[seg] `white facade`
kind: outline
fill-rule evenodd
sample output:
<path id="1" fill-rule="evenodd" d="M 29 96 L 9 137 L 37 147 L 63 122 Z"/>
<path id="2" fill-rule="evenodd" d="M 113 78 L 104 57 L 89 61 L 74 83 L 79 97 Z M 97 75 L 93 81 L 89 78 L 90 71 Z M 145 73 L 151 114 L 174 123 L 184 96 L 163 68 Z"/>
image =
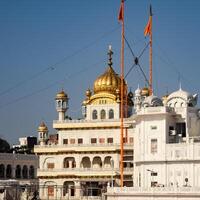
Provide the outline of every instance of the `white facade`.
<path id="1" fill-rule="evenodd" d="M 137 107 L 135 116 L 133 117 L 135 121 L 131 122 L 135 125 L 134 142 L 134 187 L 129 189 L 123 188 L 109 188 L 108 193 L 108 199 L 169 199 L 200 199 L 200 145 L 200 127 L 199 108 L 196 107 L 197 95 L 192 95 L 181 89 L 173 93 L 163 99 L 163 103 L 159 102 L 158 98 L 153 96 L 149 96 L 144 99 L 140 98 L 140 102 L 137 101 Z M 115 192 L 115 196 L 111 193 Z"/>
<path id="2" fill-rule="evenodd" d="M 114 71 L 112 67 L 112 53 L 111 48 L 108 53 L 109 57 L 108 67 L 105 72 L 95 80 L 94 84 L 93 93 L 89 88 L 86 92 L 86 99 L 83 101 L 82 108 L 84 118 L 80 120 L 71 120 L 66 114 L 68 107 L 68 96 L 62 91 L 56 95 L 56 107 L 58 114 L 58 120 L 53 121 L 53 128 L 57 129 L 58 137 L 58 143 L 54 144 L 48 142 L 48 129 L 43 122 L 38 128 L 39 140 L 39 145 L 35 146 L 35 151 L 40 157 L 38 176 L 40 183 L 40 199 L 53 198 L 67 199 L 65 198 L 85 198 L 89 196 L 99 196 L 106 190 L 107 186 L 120 186 L 120 91 L 120 86 L 121 82 L 120 78 Z M 149 191 L 144 198 L 149 199 L 154 191 L 158 196 L 164 194 L 166 200 L 168 192 L 179 191 L 183 197 L 182 189 L 176 189 L 184 187 L 188 189 L 193 196 L 195 189 L 200 187 L 200 110 L 196 107 L 197 99 L 197 95 L 192 95 L 187 92 L 180 89 L 161 99 L 153 95 L 149 95 L 149 88 L 136 89 L 134 96 L 132 92 L 126 93 L 127 85 L 124 83 L 125 88 L 123 92 L 125 97 L 124 102 L 124 155 L 123 159 L 124 163 L 124 187 L 130 187 L 128 191 L 138 191 L 142 196 L 142 191 Z M 107 197 L 118 198 L 118 196 L 113 197 L 111 193 L 116 190 L 120 194 L 117 188 L 113 190 L 109 188 Z M 121 189 L 123 198 L 128 194 L 126 189 Z M 134 105 L 135 113 L 131 113 Z M 161 187 L 165 189 L 154 189 Z"/>
<path id="3" fill-rule="evenodd" d="M 30 197 L 33 197 L 33 193 L 37 191 L 38 189 L 37 169 L 38 165 L 38 157 L 34 155 L 27 154 L 27 155 L 23 154 L 1 153 L 0 154 L 0 199 L 8 199 L 12 200 L 17 199 L 22 199 L 23 194 L 25 190 Z"/>
<path id="4" fill-rule="evenodd" d="M 112 53 L 110 48 L 108 67 L 104 73 L 95 80 L 94 85 L 93 93 L 88 89 L 86 92 L 86 98 L 83 102 L 82 106 L 84 118 L 80 120 L 72 120 L 66 118 L 66 113 L 68 106 L 68 96 L 62 91 L 56 95 L 56 107 L 58 114 L 58 120 L 53 121 L 53 128 L 57 129 L 58 139 L 58 144 L 53 145 L 48 143 L 48 130 L 43 122 L 38 129 L 39 137 L 39 145 L 35 146 L 34 150 L 39 156 L 39 163 L 38 176 L 40 184 L 40 198 L 43 199 L 75 199 L 86 198 L 90 197 L 99 198 L 106 189 L 107 185 L 112 185 L 119 186 L 120 180 L 120 82 L 120 78 L 114 71 L 112 67 Z M 124 145 L 125 152 L 124 155 L 124 185 L 129 186 L 133 186 L 133 140 L 134 130 L 131 125 L 127 124 L 125 128 Z M 125 121 L 129 121 L 132 110 L 133 103 L 131 99 L 131 92 L 125 97 L 128 99 L 127 106 L 127 112 Z"/>
<path id="5" fill-rule="evenodd" d="M 153 185 L 166 186 L 186 186 L 198 187 L 200 179 L 197 172 L 200 170 L 200 145 L 199 141 L 200 131 L 199 127 L 200 123 L 198 113 L 199 109 L 195 107 L 196 103 L 196 94 L 194 97 L 188 93 L 180 89 L 180 90 L 171 94 L 167 98 L 167 106 L 151 106 L 143 107 L 137 112 L 136 121 L 136 128 L 134 140 L 135 141 L 134 162 L 134 186 L 139 187 L 149 187 Z"/>

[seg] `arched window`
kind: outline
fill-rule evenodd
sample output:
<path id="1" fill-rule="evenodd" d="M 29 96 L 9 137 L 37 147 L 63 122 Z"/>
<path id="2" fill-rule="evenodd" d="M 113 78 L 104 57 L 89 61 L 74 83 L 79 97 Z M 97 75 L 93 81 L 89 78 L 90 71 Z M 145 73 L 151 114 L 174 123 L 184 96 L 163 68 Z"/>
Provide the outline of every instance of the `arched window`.
<path id="1" fill-rule="evenodd" d="M 5 167 L 2 163 L 0 166 L 0 178 L 4 178 L 5 174 Z"/>
<path id="2" fill-rule="evenodd" d="M 17 165 L 15 172 L 16 179 L 17 178 L 21 178 L 21 166 L 19 165 Z"/>
<path id="3" fill-rule="evenodd" d="M 74 157 L 66 157 L 63 162 L 63 167 L 66 168 L 75 168 L 76 166 L 76 162 Z"/>
<path id="4" fill-rule="evenodd" d="M 101 109 L 100 117 L 101 119 L 105 119 L 106 117 L 106 113 L 104 109 L 102 111 Z"/>
<path id="5" fill-rule="evenodd" d="M 11 165 L 7 165 L 6 172 L 6 178 L 12 178 L 12 169 Z"/>
<path id="6" fill-rule="evenodd" d="M 92 119 L 97 119 L 97 110 L 93 110 L 92 115 Z"/>
<path id="7" fill-rule="evenodd" d="M 110 109 L 109 112 L 109 119 L 113 119 L 114 117 L 114 113 L 113 109 Z"/>
<path id="8" fill-rule="evenodd" d="M 83 157 L 81 163 L 81 168 L 91 168 L 91 162 L 89 157 Z"/>
<path id="9" fill-rule="evenodd" d="M 61 101 L 58 101 L 58 107 L 61 107 L 62 103 Z"/>
<path id="10" fill-rule="evenodd" d="M 104 160 L 104 167 L 107 168 L 113 168 L 114 167 L 114 163 L 113 159 L 109 156 L 106 156 Z"/>
<path id="11" fill-rule="evenodd" d="M 32 164 L 29 169 L 29 178 L 33 179 L 35 176 L 34 166 L 33 168 Z"/>
<path id="12" fill-rule="evenodd" d="M 29 178 L 28 177 L 28 167 L 25 165 L 24 164 L 22 171 L 22 177 L 25 179 Z"/>
<path id="13" fill-rule="evenodd" d="M 101 168 L 102 166 L 102 162 L 100 157 L 97 156 L 93 158 L 92 165 L 93 168 Z"/>

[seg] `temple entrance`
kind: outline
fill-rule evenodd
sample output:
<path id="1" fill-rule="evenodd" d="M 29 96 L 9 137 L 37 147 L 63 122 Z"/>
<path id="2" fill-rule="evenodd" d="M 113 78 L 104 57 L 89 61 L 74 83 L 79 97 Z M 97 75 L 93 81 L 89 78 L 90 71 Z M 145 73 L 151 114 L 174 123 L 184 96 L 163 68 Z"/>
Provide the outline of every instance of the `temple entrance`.
<path id="1" fill-rule="evenodd" d="M 102 191 L 106 188 L 107 184 L 108 183 L 103 182 L 105 183 L 97 182 L 83 182 L 82 181 L 81 188 L 82 186 L 83 196 L 100 196 L 102 195 Z"/>

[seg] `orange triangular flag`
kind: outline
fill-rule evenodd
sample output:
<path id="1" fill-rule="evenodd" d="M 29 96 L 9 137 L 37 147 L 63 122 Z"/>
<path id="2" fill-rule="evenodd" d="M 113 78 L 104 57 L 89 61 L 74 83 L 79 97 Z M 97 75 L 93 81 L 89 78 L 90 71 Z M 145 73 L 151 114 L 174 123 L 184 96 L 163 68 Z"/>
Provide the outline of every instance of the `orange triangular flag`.
<path id="1" fill-rule="evenodd" d="M 123 20 L 123 2 L 121 2 L 120 8 L 118 16 L 118 19 L 121 23 Z"/>
<path id="2" fill-rule="evenodd" d="M 144 30 L 144 35 L 146 36 L 147 35 L 151 35 L 152 31 L 152 17 L 150 16 L 149 20 Z"/>
<path id="3" fill-rule="evenodd" d="M 146 36 L 147 35 L 151 35 L 152 33 L 152 8 L 150 4 L 150 11 L 149 16 L 150 14 L 148 22 L 144 30 L 144 35 Z"/>

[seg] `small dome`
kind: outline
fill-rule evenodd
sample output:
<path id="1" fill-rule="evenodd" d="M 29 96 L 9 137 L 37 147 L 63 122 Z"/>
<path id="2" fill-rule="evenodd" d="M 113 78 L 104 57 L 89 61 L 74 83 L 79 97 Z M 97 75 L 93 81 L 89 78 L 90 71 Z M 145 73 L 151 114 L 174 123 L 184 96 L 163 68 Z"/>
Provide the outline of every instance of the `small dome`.
<path id="1" fill-rule="evenodd" d="M 169 100 L 173 98 L 181 98 L 185 100 L 188 100 L 191 96 L 192 98 L 192 95 L 186 91 L 185 91 L 180 88 L 179 90 L 174 92 L 170 94 L 167 98 Z"/>
<path id="2" fill-rule="evenodd" d="M 156 96 L 151 95 L 147 97 L 146 97 L 142 105 L 144 106 L 142 107 L 152 107 L 163 106 L 162 100 Z"/>
<path id="3" fill-rule="evenodd" d="M 38 128 L 38 132 L 48 132 L 48 129 L 44 122 L 42 122 Z"/>
<path id="4" fill-rule="evenodd" d="M 139 87 L 138 85 L 138 87 L 135 91 L 135 96 L 140 96 L 141 95 L 141 91 Z"/>
<path id="5" fill-rule="evenodd" d="M 173 103 L 179 102 L 179 104 L 185 103 L 183 104 L 185 105 L 189 105 L 187 106 L 192 107 L 196 106 L 198 98 L 198 95 L 196 94 L 193 95 L 188 92 L 183 90 L 180 88 L 179 90 L 172 93 L 167 97 L 167 103 L 169 106 L 174 104 Z M 177 101 L 178 100 L 180 101 Z"/>
<path id="6" fill-rule="evenodd" d="M 143 89 L 142 87 L 141 94 L 143 96 L 149 96 L 150 93 L 149 88 L 145 87 Z"/>
<path id="7" fill-rule="evenodd" d="M 111 94 L 116 94 L 116 90 L 119 90 L 120 92 L 120 88 L 121 80 L 118 74 L 117 75 L 111 66 L 109 66 L 106 71 L 95 80 L 94 85 L 94 93 L 104 92 L 113 93 Z M 125 86 L 125 83 L 124 84 Z"/>
<path id="8" fill-rule="evenodd" d="M 64 100 L 68 99 L 68 97 L 66 93 L 62 90 L 62 91 L 57 94 L 55 99 L 58 100 L 60 99 Z"/>

